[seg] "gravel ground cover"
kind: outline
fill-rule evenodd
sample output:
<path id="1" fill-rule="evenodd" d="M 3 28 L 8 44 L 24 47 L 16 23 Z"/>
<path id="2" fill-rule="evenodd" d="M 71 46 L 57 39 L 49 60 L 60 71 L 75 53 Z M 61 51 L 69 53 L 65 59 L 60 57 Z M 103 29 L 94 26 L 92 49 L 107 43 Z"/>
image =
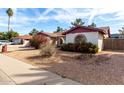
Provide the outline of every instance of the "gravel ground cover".
<path id="1" fill-rule="evenodd" d="M 66 77 L 79 82 L 83 84 L 88 84 L 92 85 L 97 84 L 124 84 L 124 52 L 116 51 L 118 52 L 104 51 L 95 55 L 90 55 L 75 53 L 58 51 L 56 55 L 53 57 L 45 59 L 41 58 L 39 54 L 40 51 L 38 50 L 31 49 L 27 50 L 23 50 L 6 53 L 4 54 L 15 58 L 16 58 L 25 62 L 39 67 L 50 71 L 56 73 L 60 75 L 64 78 Z"/>

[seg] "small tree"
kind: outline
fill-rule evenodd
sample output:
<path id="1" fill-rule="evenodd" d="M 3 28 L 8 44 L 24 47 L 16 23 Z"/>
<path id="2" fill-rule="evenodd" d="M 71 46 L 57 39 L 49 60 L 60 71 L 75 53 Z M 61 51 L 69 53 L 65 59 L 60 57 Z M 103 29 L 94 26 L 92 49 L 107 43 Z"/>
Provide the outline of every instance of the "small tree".
<path id="1" fill-rule="evenodd" d="M 16 32 L 11 29 L 10 31 L 6 33 L 6 35 L 9 40 L 13 38 L 14 37 L 15 37 L 19 36 L 18 32 Z"/>
<path id="2" fill-rule="evenodd" d="M 1 32 L 1 35 L 0 40 L 8 40 L 7 32 Z"/>
<path id="3" fill-rule="evenodd" d="M 58 26 L 55 32 L 54 33 L 58 32 L 62 32 L 63 30 L 64 29 Z"/>
<path id="4" fill-rule="evenodd" d="M 123 28 L 118 30 L 121 35 L 124 35 L 124 27 L 121 27 Z"/>
<path id="5" fill-rule="evenodd" d="M 119 37 L 120 38 L 124 39 L 124 27 L 121 27 L 123 28 L 118 30 L 120 34 Z"/>
<path id="6" fill-rule="evenodd" d="M 3 32 L 0 32 L 0 40 L 3 36 Z"/>
<path id="7" fill-rule="evenodd" d="M 96 24 L 94 22 L 90 25 L 87 26 L 91 27 L 96 27 Z"/>
<path id="8" fill-rule="evenodd" d="M 36 35 L 39 31 L 38 30 L 34 28 L 29 34 L 30 35 Z"/>
<path id="9" fill-rule="evenodd" d="M 44 32 L 44 30 L 39 31 L 42 32 Z"/>
<path id="10" fill-rule="evenodd" d="M 19 35 L 19 33 L 12 30 L 12 29 L 8 32 L 1 32 L 0 35 L 0 39 L 3 40 L 10 40 L 14 37 L 20 36 Z"/>
<path id="11" fill-rule="evenodd" d="M 82 22 L 82 19 L 80 18 L 77 19 L 76 18 L 74 22 L 71 22 L 71 25 L 75 27 L 76 26 L 83 26 L 85 22 Z"/>
<path id="12" fill-rule="evenodd" d="M 57 32 L 59 32 L 63 31 L 63 28 L 62 28 L 58 26 L 57 28 Z"/>

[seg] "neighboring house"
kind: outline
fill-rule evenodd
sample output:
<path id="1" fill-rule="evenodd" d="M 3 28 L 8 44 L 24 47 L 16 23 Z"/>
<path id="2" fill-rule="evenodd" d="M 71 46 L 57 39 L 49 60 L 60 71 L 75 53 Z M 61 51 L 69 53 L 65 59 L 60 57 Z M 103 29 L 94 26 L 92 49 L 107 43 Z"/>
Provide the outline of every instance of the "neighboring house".
<path id="1" fill-rule="evenodd" d="M 124 39 L 124 35 L 118 34 L 111 34 L 111 38 L 118 39 Z"/>
<path id="2" fill-rule="evenodd" d="M 23 44 L 25 46 L 29 46 L 30 45 L 29 41 L 33 38 L 32 37 L 31 35 L 21 35 L 23 36 L 19 36 L 12 39 L 12 42 L 14 43 L 11 43 L 16 45 L 19 44 Z"/>
<path id="3" fill-rule="evenodd" d="M 124 35 L 119 34 L 119 39 L 124 39 Z"/>
<path id="4" fill-rule="evenodd" d="M 47 37 L 49 42 L 51 43 L 55 43 L 58 47 L 59 46 L 64 43 L 65 43 L 64 37 L 66 36 L 61 34 L 64 32 L 60 32 L 50 33 L 44 32 L 40 32 L 36 35 L 38 35 L 42 37 L 42 35 Z"/>
<path id="5" fill-rule="evenodd" d="M 65 43 L 75 43 L 77 37 L 78 39 L 79 35 L 82 36 L 82 40 L 83 38 L 86 42 L 90 42 L 98 46 L 100 52 L 103 48 L 103 39 L 111 37 L 110 36 L 110 28 L 108 27 L 101 27 L 97 28 L 84 26 L 76 26 L 78 27 L 74 27 L 70 29 L 63 33 L 64 36 L 65 34 Z"/>
<path id="6" fill-rule="evenodd" d="M 98 46 L 100 52 L 103 48 L 103 39 L 111 37 L 110 36 L 110 28 L 108 27 L 101 27 L 97 28 L 84 26 L 76 26 L 78 27 L 74 27 L 70 29 L 63 32 L 49 33 L 44 32 L 40 32 L 36 35 L 41 35 L 41 36 L 43 35 L 47 37 L 48 39 L 49 37 L 49 41 L 52 42 L 53 42 L 53 40 L 55 41 L 57 46 L 59 46 L 64 43 L 73 43 L 78 42 L 75 40 L 79 37 L 82 38 L 83 41 L 90 42 Z"/>
<path id="7" fill-rule="evenodd" d="M 119 39 L 117 38 L 119 38 L 119 34 L 111 34 L 111 38 Z"/>

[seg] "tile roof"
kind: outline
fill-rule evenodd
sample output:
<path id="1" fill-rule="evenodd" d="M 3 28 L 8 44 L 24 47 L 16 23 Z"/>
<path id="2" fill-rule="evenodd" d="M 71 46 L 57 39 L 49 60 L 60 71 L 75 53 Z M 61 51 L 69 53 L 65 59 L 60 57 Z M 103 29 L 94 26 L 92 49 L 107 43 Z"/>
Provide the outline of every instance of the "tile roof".
<path id="1" fill-rule="evenodd" d="M 69 33 L 78 28 L 86 29 L 91 30 L 86 32 L 89 32 L 97 31 L 103 34 L 108 34 L 110 37 L 110 27 L 106 26 L 108 27 L 95 27 L 81 26 L 75 26 L 77 27 L 73 27 L 62 34 L 64 34 L 64 35 Z"/>
<path id="2" fill-rule="evenodd" d="M 41 34 L 51 37 L 58 37 L 65 36 L 61 34 L 64 32 L 62 32 L 50 33 L 46 32 L 40 32 L 37 34 Z"/>
<path id="3" fill-rule="evenodd" d="M 99 32 L 103 34 L 108 34 L 110 38 L 110 27 L 109 26 L 105 27 L 97 27 L 93 28 L 95 27 L 81 26 L 75 26 L 77 27 L 73 27 L 68 30 L 61 32 L 50 33 L 46 32 L 40 32 L 37 34 L 41 34 L 51 37 L 59 37 L 64 36 L 74 30 L 78 28 L 86 29 L 90 30 L 86 32 L 95 32 L 93 31 Z"/>
<path id="4" fill-rule="evenodd" d="M 28 40 L 32 39 L 32 36 L 30 35 L 22 35 L 14 38 L 18 38 Z"/>

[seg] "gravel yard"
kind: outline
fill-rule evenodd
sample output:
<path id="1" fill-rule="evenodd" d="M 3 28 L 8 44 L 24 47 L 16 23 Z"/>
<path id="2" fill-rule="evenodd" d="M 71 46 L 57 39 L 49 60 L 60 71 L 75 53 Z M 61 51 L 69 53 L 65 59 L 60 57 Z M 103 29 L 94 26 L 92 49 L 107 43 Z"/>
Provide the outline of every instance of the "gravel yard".
<path id="1" fill-rule="evenodd" d="M 117 52 L 103 51 L 103 52 L 93 56 L 89 56 L 89 58 L 85 57 L 84 57 L 81 59 L 79 59 L 80 57 L 78 53 L 63 52 L 59 51 L 55 57 L 44 59 L 39 56 L 39 50 L 30 49 L 28 50 L 23 50 L 10 52 L 4 54 L 13 57 L 28 63 L 34 65 L 38 66 L 40 68 L 46 69 L 52 72 L 56 73 L 60 75 L 64 78 L 65 77 L 75 80 L 83 84 L 124 84 L 124 52 Z"/>

